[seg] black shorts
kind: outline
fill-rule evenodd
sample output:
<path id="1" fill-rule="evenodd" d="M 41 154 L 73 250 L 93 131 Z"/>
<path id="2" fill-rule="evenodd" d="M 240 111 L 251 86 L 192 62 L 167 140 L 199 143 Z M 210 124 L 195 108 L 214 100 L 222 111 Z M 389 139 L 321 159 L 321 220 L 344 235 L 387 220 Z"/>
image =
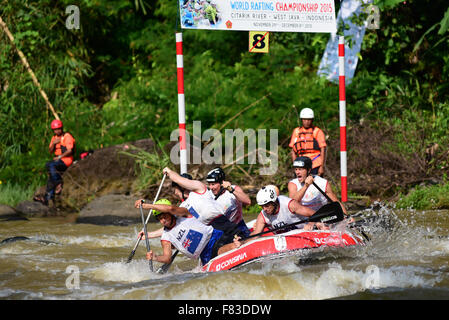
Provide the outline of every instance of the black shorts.
<path id="1" fill-rule="evenodd" d="M 233 242 L 235 234 L 241 238 L 245 238 L 243 232 L 237 225 L 233 223 L 225 216 L 221 215 L 212 221 L 211 226 L 215 229 L 223 231 L 223 234 L 215 243 L 212 250 L 212 258 L 218 255 L 218 249 L 224 245 L 228 244 Z"/>

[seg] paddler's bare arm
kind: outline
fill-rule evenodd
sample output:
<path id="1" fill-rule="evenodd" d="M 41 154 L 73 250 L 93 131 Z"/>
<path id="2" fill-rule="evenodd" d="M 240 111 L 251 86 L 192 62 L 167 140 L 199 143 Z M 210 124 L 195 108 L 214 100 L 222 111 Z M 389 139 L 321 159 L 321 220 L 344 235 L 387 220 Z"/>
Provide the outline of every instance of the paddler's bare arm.
<path id="1" fill-rule="evenodd" d="M 163 250 L 163 254 L 161 255 L 155 255 L 152 250 L 146 253 L 146 258 L 147 260 L 151 260 L 162 263 L 169 263 L 171 260 L 172 249 L 171 248 L 171 243 L 167 241 L 161 241 L 162 248 Z"/>
<path id="2" fill-rule="evenodd" d="M 308 188 L 313 182 L 313 178 L 312 176 L 308 176 L 305 181 L 303 186 L 298 190 L 297 191 L 297 186 L 293 182 L 289 182 L 288 185 L 289 197 L 299 202 L 301 201 L 304 195 Z"/>
<path id="3" fill-rule="evenodd" d="M 147 235 L 148 239 L 157 238 L 161 237 L 163 232 L 163 227 L 151 232 L 147 232 Z M 145 236 L 143 236 L 144 231 L 142 230 L 141 230 L 138 235 L 138 237 L 141 237 L 142 235 L 142 239 L 140 240 L 145 240 Z"/>
<path id="4" fill-rule="evenodd" d="M 253 233 L 252 231 L 250 235 L 251 236 L 260 233 L 264 230 L 266 224 L 261 212 L 259 214 L 254 225 Z M 237 248 L 250 240 L 241 240 L 241 238 L 237 236 L 236 235 L 233 242 L 235 247 Z"/>
<path id="5" fill-rule="evenodd" d="M 171 180 L 176 183 L 181 187 L 187 190 L 196 192 L 201 193 L 202 193 L 207 189 L 206 185 L 201 182 L 202 181 L 195 180 L 191 180 L 183 177 L 176 172 L 166 167 L 166 168 L 163 169 L 163 173 L 167 175 L 170 179 Z"/>
<path id="6" fill-rule="evenodd" d="M 142 208 L 148 210 L 156 210 L 163 213 L 170 213 L 175 215 L 178 216 L 186 217 L 190 215 L 189 211 L 185 208 L 171 205 L 159 204 L 142 203 Z M 142 199 L 140 199 L 135 202 L 135 208 L 139 208 L 139 207 L 141 203 Z"/>
<path id="7" fill-rule="evenodd" d="M 251 204 L 251 200 L 249 196 L 244 192 L 242 188 L 236 185 L 234 189 L 233 193 L 237 200 L 239 200 L 242 204 L 243 206 L 247 206 Z M 232 186 L 230 182 L 228 181 L 223 181 L 221 186 L 231 192 L 232 190 Z"/>
<path id="8" fill-rule="evenodd" d="M 289 207 L 290 211 L 296 214 L 303 216 L 308 217 L 312 216 L 315 212 L 315 211 L 309 208 L 302 205 L 297 201 L 296 200 L 292 200 L 291 202 L 290 200 Z"/>

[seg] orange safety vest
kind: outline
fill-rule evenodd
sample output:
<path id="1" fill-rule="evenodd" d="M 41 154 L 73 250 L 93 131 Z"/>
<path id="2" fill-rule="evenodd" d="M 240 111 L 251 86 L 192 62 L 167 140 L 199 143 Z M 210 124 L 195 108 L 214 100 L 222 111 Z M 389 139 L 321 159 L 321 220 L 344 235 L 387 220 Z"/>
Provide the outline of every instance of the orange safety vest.
<path id="1" fill-rule="evenodd" d="M 65 157 L 61 158 L 61 159 L 65 164 L 68 167 L 73 163 L 75 151 L 75 140 L 71 134 L 67 132 L 65 132 L 61 138 L 61 142 L 55 145 L 54 155 L 57 156 L 61 155 L 69 149 L 73 150 L 72 151 L 72 155 Z M 55 135 L 54 135 L 51 140 L 50 145 L 57 136 Z"/>
<path id="2" fill-rule="evenodd" d="M 309 157 L 312 161 L 312 168 L 318 167 L 322 165 L 323 161 L 323 157 L 321 157 L 321 147 L 325 147 L 326 144 L 322 130 L 317 127 L 313 126 L 313 127 L 306 129 L 303 127 L 299 127 L 294 129 L 289 146 L 291 147 L 297 156 L 305 156 Z"/>

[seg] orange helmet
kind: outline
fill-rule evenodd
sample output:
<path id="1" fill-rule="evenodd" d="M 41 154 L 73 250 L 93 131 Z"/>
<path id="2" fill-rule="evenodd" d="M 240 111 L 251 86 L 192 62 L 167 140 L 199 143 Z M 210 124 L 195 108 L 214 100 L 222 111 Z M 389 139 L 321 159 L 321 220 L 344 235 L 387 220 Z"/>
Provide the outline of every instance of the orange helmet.
<path id="1" fill-rule="evenodd" d="M 52 121 L 51 124 L 51 129 L 58 129 L 63 127 L 63 125 L 62 121 L 56 119 Z"/>

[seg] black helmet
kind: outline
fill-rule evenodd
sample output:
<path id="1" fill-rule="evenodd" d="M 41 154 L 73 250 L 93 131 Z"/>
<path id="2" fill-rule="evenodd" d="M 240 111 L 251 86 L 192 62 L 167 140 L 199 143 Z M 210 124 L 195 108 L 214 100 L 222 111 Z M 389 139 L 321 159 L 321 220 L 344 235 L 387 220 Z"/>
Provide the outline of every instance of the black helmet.
<path id="1" fill-rule="evenodd" d="M 206 181 L 209 182 L 218 182 L 220 183 L 225 180 L 225 174 L 223 170 L 221 168 L 217 167 L 209 172 L 207 175 Z"/>
<path id="2" fill-rule="evenodd" d="M 194 180 L 193 179 L 191 175 L 187 173 L 184 173 L 179 176 L 186 178 L 190 180 Z M 172 187 L 175 187 L 183 189 L 177 184 L 178 183 L 173 182 L 172 183 Z"/>
<path id="3" fill-rule="evenodd" d="M 293 163 L 293 167 L 304 168 L 308 169 L 312 169 L 312 161 L 309 157 L 303 156 L 296 158 Z"/>

